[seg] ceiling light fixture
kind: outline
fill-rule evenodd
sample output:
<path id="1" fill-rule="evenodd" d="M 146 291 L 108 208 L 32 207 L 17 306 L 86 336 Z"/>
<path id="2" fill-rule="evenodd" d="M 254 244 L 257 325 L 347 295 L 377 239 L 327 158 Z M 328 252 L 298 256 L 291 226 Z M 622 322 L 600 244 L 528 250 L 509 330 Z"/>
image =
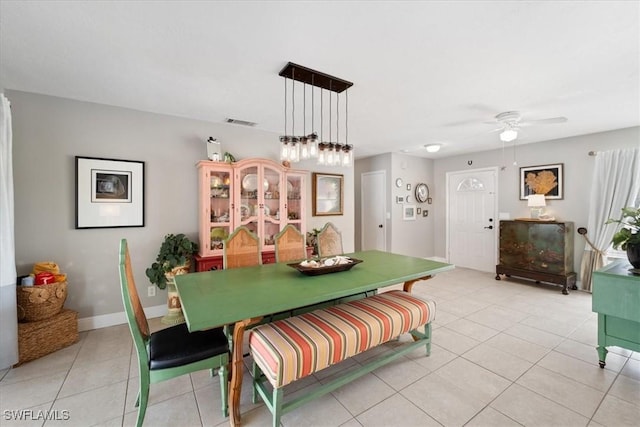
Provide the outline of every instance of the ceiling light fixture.
<path id="1" fill-rule="evenodd" d="M 441 147 L 441 144 L 428 144 L 424 146 L 427 152 L 431 153 L 435 153 L 439 151 Z"/>
<path id="2" fill-rule="evenodd" d="M 500 140 L 504 142 L 509 142 L 513 141 L 517 138 L 518 134 L 518 130 L 510 126 L 507 126 L 500 134 Z"/>
<path id="3" fill-rule="evenodd" d="M 347 90 L 353 83 L 289 62 L 278 74 L 285 79 L 285 118 L 284 135 L 280 137 L 281 148 L 280 157 L 282 161 L 294 163 L 302 159 L 318 158 L 318 164 L 350 167 L 353 163 L 353 145 L 348 144 L 348 101 Z M 321 121 L 320 128 L 323 135 L 323 116 L 322 93 L 323 88 L 329 90 L 329 141 L 318 142 L 318 135 L 315 130 L 314 87 L 319 87 L 321 91 Z M 295 85 L 297 81 L 303 83 L 303 136 L 296 136 L 295 127 Z M 311 101 L 311 134 L 306 134 L 306 85 L 311 85 L 312 94 Z M 290 135 L 287 130 L 287 82 L 290 78 L 292 82 L 291 111 L 292 124 Z M 340 99 L 338 95 L 345 90 L 344 143 L 340 143 Z M 332 101 L 331 92 L 336 92 L 336 142 L 332 142 Z"/>

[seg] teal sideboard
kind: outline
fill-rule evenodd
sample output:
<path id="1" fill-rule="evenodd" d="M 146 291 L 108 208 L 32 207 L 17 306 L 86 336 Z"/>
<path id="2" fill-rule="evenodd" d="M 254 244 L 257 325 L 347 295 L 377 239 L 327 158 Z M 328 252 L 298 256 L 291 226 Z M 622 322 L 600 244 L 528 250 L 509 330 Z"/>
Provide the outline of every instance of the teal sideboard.
<path id="1" fill-rule="evenodd" d="M 598 352 L 600 368 L 604 368 L 607 351 L 606 346 L 617 346 L 634 351 L 640 351 L 640 276 L 632 274 L 629 270 L 633 267 L 625 260 L 618 260 L 593 273 L 592 286 L 592 311 L 598 313 Z"/>

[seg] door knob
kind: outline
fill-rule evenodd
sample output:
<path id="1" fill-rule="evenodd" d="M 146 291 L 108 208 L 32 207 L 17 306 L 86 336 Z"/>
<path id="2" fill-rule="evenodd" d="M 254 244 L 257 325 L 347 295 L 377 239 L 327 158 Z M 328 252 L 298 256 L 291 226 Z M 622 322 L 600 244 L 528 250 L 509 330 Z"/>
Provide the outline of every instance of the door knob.
<path id="1" fill-rule="evenodd" d="M 493 229 L 493 226 L 491 225 L 487 227 L 483 227 L 486 229 L 491 229 L 489 230 Z"/>

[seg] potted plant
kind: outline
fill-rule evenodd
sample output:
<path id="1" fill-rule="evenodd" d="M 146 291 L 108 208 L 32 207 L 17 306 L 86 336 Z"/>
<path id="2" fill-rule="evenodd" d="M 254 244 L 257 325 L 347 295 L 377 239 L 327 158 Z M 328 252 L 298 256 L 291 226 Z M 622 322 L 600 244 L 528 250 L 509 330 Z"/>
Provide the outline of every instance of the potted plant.
<path id="1" fill-rule="evenodd" d="M 198 245 L 183 234 L 167 234 L 164 239 L 159 251 L 155 262 L 145 272 L 151 283 L 156 284 L 160 289 L 164 289 L 168 287 L 168 314 L 162 318 L 162 322 L 166 324 L 176 324 L 184 321 L 184 317 L 182 313 L 180 301 L 175 286 L 175 275 L 188 273 L 190 269 L 193 255 L 197 253 L 198 249 Z"/>
<path id="2" fill-rule="evenodd" d="M 610 219 L 604 224 L 610 224 L 615 223 L 622 226 L 614 235 L 612 239 L 612 244 L 615 249 L 619 249 L 626 250 L 629 261 L 635 269 L 640 269 L 640 207 L 626 207 L 622 209 L 622 216 L 618 219 Z"/>

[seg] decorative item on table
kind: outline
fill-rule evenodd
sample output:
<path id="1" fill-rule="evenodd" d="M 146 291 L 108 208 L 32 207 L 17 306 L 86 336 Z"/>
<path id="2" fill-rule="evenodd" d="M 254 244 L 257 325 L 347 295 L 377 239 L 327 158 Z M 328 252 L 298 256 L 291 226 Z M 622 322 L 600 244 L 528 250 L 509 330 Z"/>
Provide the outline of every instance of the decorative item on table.
<path id="1" fill-rule="evenodd" d="M 622 227 L 613 235 L 611 242 L 614 249 L 619 249 L 626 250 L 627 256 L 629 261 L 636 271 L 640 268 L 640 207 L 624 207 L 620 219 L 609 219 L 604 224 L 617 224 Z"/>
<path id="2" fill-rule="evenodd" d="M 156 284 L 161 289 L 168 288 L 168 314 L 161 319 L 161 322 L 165 324 L 176 324 L 184 322 L 184 316 L 182 312 L 181 305 L 175 285 L 175 276 L 179 274 L 185 274 L 189 272 L 192 264 L 192 258 L 198 251 L 198 244 L 192 241 L 183 234 L 166 234 L 155 261 L 150 267 L 146 269 L 145 273 L 152 284 Z"/>
<path id="3" fill-rule="evenodd" d="M 296 263 L 287 264 L 291 267 L 306 275 L 312 276 L 350 270 L 352 267 L 364 261 L 357 259 L 341 255 L 337 256 L 315 260 L 306 260 Z"/>
<path id="4" fill-rule="evenodd" d="M 207 151 L 207 156 L 209 160 L 214 161 L 221 161 L 222 159 L 221 148 L 221 144 L 217 139 L 210 136 L 206 141 Z"/>
<path id="5" fill-rule="evenodd" d="M 66 274 L 62 274 L 57 264 L 51 261 L 35 263 L 31 274 L 21 281 L 27 285 L 17 287 L 17 308 L 18 320 L 22 322 L 31 322 L 45 320 L 58 314 L 62 309 L 67 296 L 67 278 Z M 32 285 L 28 285 L 31 281 Z"/>

